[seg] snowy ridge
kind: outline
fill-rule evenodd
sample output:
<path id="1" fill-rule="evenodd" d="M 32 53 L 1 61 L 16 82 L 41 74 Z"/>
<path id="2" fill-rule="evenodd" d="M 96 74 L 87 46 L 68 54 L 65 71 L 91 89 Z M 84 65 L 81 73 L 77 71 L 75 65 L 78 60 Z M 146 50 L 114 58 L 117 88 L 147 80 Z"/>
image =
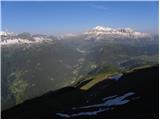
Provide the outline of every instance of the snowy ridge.
<path id="1" fill-rule="evenodd" d="M 31 41 L 27 39 L 23 39 L 17 38 L 19 39 L 8 39 L 4 41 L 1 41 L 0 44 L 3 45 L 7 45 L 11 44 L 9 45 L 14 44 L 25 44 L 34 43 L 38 43 L 44 41 L 42 39 L 34 40 L 36 41 Z"/>
<path id="2" fill-rule="evenodd" d="M 135 31 L 133 29 L 129 28 L 116 28 L 118 29 L 113 28 L 100 26 L 97 26 L 92 29 L 84 33 L 84 35 L 88 35 L 87 36 L 86 40 L 87 39 L 93 38 L 100 39 L 107 37 L 117 38 L 122 37 L 136 38 L 151 37 L 148 33 L 144 33 Z"/>
<path id="3" fill-rule="evenodd" d="M 6 45 L 21 44 L 29 44 L 36 43 L 40 43 L 44 41 L 53 40 L 47 36 L 43 35 L 32 35 L 29 33 L 16 34 L 12 32 L 2 32 L 4 31 L 0 32 L 1 39 L 0 44 L 1 45 Z"/>
<path id="4" fill-rule="evenodd" d="M 1 31 L 0 33 L 1 39 L 0 44 L 2 45 L 19 44 L 24 44 L 39 43 L 45 41 L 52 40 L 54 39 L 61 40 L 66 38 L 75 37 L 75 38 L 83 36 L 84 38 L 84 40 L 92 40 L 90 39 L 99 40 L 114 40 L 116 38 L 120 39 L 127 38 L 136 39 L 143 38 L 147 38 L 152 39 L 153 36 L 150 34 L 136 31 L 130 28 L 114 28 L 101 26 L 97 26 L 93 28 L 92 29 L 80 34 L 75 34 L 69 33 L 71 34 L 62 35 L 58 37 L 54 38 L 56 37 L 51 36 L 38 34 L 34 35 L 29 34 L 31 33 L 27 33 L 25 32 L 20 34 L 16 34 L 12 32 Z"/>

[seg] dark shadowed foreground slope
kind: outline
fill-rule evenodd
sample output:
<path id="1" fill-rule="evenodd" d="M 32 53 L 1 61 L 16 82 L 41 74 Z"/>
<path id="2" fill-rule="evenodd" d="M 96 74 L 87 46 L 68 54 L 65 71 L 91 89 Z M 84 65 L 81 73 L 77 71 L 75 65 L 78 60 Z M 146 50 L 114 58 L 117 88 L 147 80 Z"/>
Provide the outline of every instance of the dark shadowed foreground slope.
<path id="1" fill-rule="evenodd" d="M 153 66 L 155 67 L 145 68 L 126 73 L 118 80 L 114 79 L 106 79 L 98 83 L 92 87 L 88 90 L 83 90 L 78 87 L 68 87 L 52 92 L 47 93 L 44 95 L 25 102 L 2 112 L 2 118 L 158 118 L 158 114 L 159 112 L 158 108 L 159 104 L 159 96 L 158 92 L 159 84 L 158 75 L 159 73 L 158 66 Z"/>

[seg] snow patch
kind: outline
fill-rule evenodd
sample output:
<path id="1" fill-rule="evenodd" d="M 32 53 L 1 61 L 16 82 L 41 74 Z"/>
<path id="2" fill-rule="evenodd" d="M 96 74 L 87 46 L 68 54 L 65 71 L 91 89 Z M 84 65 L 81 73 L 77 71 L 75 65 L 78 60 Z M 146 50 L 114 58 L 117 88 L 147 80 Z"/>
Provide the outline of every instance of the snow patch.
<path id="1" fill-rule="evenodd" d="M 56 113 L 56 115 L 66 118 L 69 118 L 79 116 L 88 115 L 86 116 L 97 115 L 99 113 L 112 109 L 113 109 L 113 106 L 116 106 L 125 104 L 129 102 L 131 100 L 126 99 L 126 98 L 131 96 L 135 94 L 134 92 L 129 92 L 121 96 L 117 97 L 119 95 L 110 96 L 103 99 L 101 100 L 105 102 L 98 104 L 96 104 L 87 106 L 79 107 L 75 107 L 71 109 L 73 110 L 80 109 L 84 110 L 82 109 L 88 109 L 93 108 L 93 110 L 89 110 L 87 111 L 85 110 L 87 112 L 81 112 L 72 114 L 62 113 L 58 112 L 60 113 Z M 96 111 L 95 109 L 96 107 Z"/>

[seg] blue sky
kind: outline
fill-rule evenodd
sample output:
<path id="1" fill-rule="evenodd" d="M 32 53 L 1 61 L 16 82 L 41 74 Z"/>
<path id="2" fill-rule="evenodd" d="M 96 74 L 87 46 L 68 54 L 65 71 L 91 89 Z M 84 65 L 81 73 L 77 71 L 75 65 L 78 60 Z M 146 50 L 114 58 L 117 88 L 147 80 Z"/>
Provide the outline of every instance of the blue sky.
<path id="1" fill-rule="evenodd" d="M 23 32 L 42 33 L 49 34 L 60 34 L 71 33 L 82 32 L 98 25 L 106 26 L 115 28 L 126 27 L 130 27 L 134 29 L 139 31 L 157 33 L 158 31 L 158 2 L 151 1 L 131 2 L 103 2 L 105 1 L 97 2 L 52 2 L 42 2 L 44 1 L 38 2 L 31 1 L 29 2 L 20 2 L 10 1 L 4 2 L 3 0 L 2 5 L 2 30 L 7 29 L 14 32 L 18 33 Z"/>

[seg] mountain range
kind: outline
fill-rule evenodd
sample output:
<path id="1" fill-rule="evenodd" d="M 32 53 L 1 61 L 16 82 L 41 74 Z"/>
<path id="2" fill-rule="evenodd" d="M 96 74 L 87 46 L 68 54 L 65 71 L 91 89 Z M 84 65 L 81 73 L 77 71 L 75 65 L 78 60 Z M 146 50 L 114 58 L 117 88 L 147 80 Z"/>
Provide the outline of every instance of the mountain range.
<path id="1" fill-rule="evenodd" d="M 2 82 L 1 80 L 2 88 L 2 110 L 5 110 L 14 106 L 20 104 L 29 99 L 31 99 L 44 94 L 49 91 L 54 91 L 65 87 L 77 85 L 75 84 L 80 83 L 85 83 L 85 80 L 97 76 L 92 82 L 84 87 L 82 88 L 86 89 L 90 88 L 100 82 L 98 77 L 107 79 L 108 77 L 112 78 L 114 76 L 120 75 L 124 72 L 132 70 L 136 68 L 147 66 L 151 66 L 159 64 L 158 57 L 159 53 L 159 49 L 158 42 L 159 36 L 147 33 L 138 32 L 129 28 L 113 28 L 98 26 L 92 29 L 80 34 L 74 34 L 59 36 L 46 35 L 38 34 L 33 34 L 25 32 L 18 34 L 11 32 L 1 32 L 1 58 L 2 76 L 1 74 Z"/>
<path id="2" fill-rule="evenodd" d="M 13 44 L 18 43 L 32 43 L 41 42 L 43 41 L 56 39 L 58 40 L 65 39 L 65 37 L 82 37 L 86 40 L 90 40 L 94 39 L 96 40 L 111 39 L 109 40 L 118 39 L 137 39 L 150 39 L 152 40 L 154 36 L 148 33 L 138 32 L 130 28 L 120 28 L 114 29 L 114 28 L 99 26 L 97 26 L 93 28 L 92 29 L 87 31 L 83 33 L 77 34 L 69 34 L 57 37 L 45 35 L 37 34 L 31 34 L 26 32 L 18 34 L 16 34 L 12 32 L 1 32 L 0 35 L 1 35 L 3 39 L 1 41 L 1 45 Z"/>

